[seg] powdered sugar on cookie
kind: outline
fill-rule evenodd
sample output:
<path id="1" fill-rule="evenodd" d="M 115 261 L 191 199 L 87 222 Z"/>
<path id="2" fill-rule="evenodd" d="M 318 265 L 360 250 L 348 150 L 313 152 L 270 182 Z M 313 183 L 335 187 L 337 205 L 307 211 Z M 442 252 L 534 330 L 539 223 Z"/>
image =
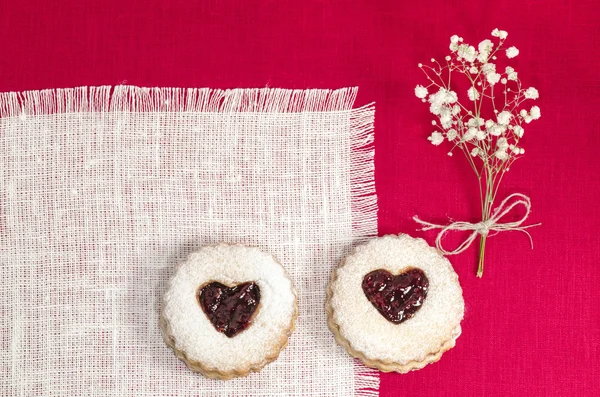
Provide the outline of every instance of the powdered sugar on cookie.
<path id="1" fill-rule="evenodd" d="M 277 357 L 280 351 L 287 343 L 288 336 L 292 331 L 297 312 L 295 291 L 289 278 L 282 266 L 270 255 L 263 252 L 256 248 L 222 244 L 217 246 L 207 246 L 189 256 L 187 260 L 178 267 L 164 296 L 163 319 L 166 340 L 176 352 L 191 367 L 198 366 L 206 372 L 246 374 L 251 370 L 257 370 Z M 218 282 L 228 286 L 232 286 L 247 282 L 255 282 L 260 289 L 260 303 L 249 327 L 233 337 L 229 337 L 217 331 L 198 303 L 198 288 L 210 282 Z"/>
<path id="2" fill-rule="evenodd" d="M 460 323 L 464 314 L 464 303 L 458 278 L 449 261 L 423 240 L 404 235 L 376 238 L 364 245 L 357 248 L 354 253 L 346 258 L 337 270 L 330 286 L 327 306 L 330 317 L 330 327 L 334 333 L 339 332 L 335 339 L 341 340 L 366 361 L 374 361 L 399 367 L 390 369 L 402 372 L 421 367 L 438 359 L 442 352 L 454 346 L 454 341 L 460 333 Z M 421 307 L 411 318 L 400 324 L 395 324 L 385 319 L 367 298 L 361 286 L 365 275 L 375 270 L 383 269 L 397 275 L 411 268 L 422 269 L 429 281 L 429 289 Z"/>

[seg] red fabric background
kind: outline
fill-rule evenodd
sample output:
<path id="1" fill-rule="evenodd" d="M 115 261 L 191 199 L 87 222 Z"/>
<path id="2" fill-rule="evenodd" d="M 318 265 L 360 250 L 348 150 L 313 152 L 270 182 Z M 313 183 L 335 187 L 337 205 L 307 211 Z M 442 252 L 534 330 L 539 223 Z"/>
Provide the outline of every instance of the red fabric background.
<path id="1" fill-rule="evenodd" d="M 530 125 L 523 142 L 527 152 L 506 177 L 500 197 L 516 191 L 530 195 L 534 205 L 530 221 L 544 224 L 532 230 L 536 250 L 530 251 L 526 237 L 513 231 L 489 239 L 484 279 L 475 279 L 476 249 L 450 258 L 459 274 L 466 302 L 466 315 L 458 345 L 435 364 L 408 375 L 382 374 L 381 396 L 600 396 L 600 240 L 598 236 L 600 189 L 598 181 L 599 115 L 600 7 L 595 0 L 464 2 L 441 0 L 401 2 L 364 0 L 347 3 L 300 1 L 288 4 L 278 1 L 146 1 L 133 5 L 125 1 L 4 2 L 0 7 L 0 91 L 127 83 L 140 86 L 329 88 L 359 85 L 358 105 L 376 101 L 376 179 L 380 209 L 379 218 L 380 234 L 406 232 L 433 241 L 434 232 L 416 232 L 413 214 L 438 222 L 448 217 L 476 221 L 479 210 L 475 179 L 462 156 L 446 157 L 446 148 L 435 148 L 425 139 L 431 128 L 427 107 L 413 96 L 414 85 L 424 82 L 416 63 L 446 55 L 451 34 L 459 34 L 475 45 L 496 27 L 509 31 L 509 43 L 522 51 L 513 63 L 523 82 L 540 90 L 541 120 Z"/>

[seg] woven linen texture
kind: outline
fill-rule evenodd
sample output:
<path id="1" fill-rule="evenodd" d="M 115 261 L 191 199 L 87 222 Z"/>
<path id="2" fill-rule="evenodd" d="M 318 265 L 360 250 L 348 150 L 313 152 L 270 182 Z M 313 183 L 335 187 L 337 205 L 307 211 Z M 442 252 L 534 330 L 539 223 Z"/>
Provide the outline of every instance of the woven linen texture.
<path id="1" fill-rule="evenodd" d="M 330 396 L 377 395 L 378 375 L 356 363 L 335 343 L 325 323 L 324 291 L 335 263 L 356 243 L 377 233 L 376 206 L 373 178 L 373 105 L 352 109 L 357 89 L 324 90 L 238 89 L 225 91 L 204 89 L 150 89 L 120 86 L 0 94 L 0 259 L 0 396 Z M 188 370 L 163 343 L 158 323 L 161 298 L 175 265 L 201 246 L 220 242 L 257 245 L 279 258 L 292 277 L 298 291 L 300 311 L 297 328 L 279 359 L 250 377 L 228 381 L 209 380 Z"/>

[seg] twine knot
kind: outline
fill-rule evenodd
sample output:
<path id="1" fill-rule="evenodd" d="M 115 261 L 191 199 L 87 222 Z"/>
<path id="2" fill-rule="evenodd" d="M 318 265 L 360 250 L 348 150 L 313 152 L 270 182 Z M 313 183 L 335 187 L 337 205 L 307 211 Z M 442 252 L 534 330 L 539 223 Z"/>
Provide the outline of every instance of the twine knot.
<path id="1" fill-rule="evenodd" d="M 476 224 L 474 224 L 474 230 L 476 230 L 479 234 L 483 236 L 487 236 L 491 227 L 495 224 L 494 223 L 490 218 L 489 220 L 483 221 Z"/>
<path id="2" fill-rule="evenodd" d="M 532 237 L 526 229 L 532 227 L 542 225 L 539 223 L 525 226 L 521 226 L 523 222 L 527 219 L 531 211 L 531 201 L 529 197 L 523 194 L 515 193 L 505 198 L 494 211 L 489 219 L 476 223 L 465 222 L 461 221 L 454 222 L 447 225 L 441 225 L 428 222 L 422 220 L 416 216 L 412 218 L 424 227 L 420 230 L 442 229 L 438 234 L 436 238 L 436 246 L 439 251 L 446 255 L 458 254 L 466 250 L 476 238 L 478 234 L 482 236 L 488 236 L 490 231 L 507 231 L 514 230 L 524 232 L 528 237 L 533 250 L 533 244 Z M 461 231 L 473 231 L 456 249 L 449 251 L 444 248 L 442 244 L 442 239 L 447 232 L 452 230 Z M 500 219 L 510 212 L 512 209 L 520 204 L 525 207 L 526 212 L 522 218 L 513 222 L 500 222 Z M 514 198 L 518 199 L 509 204 L 507 203 Z"/>

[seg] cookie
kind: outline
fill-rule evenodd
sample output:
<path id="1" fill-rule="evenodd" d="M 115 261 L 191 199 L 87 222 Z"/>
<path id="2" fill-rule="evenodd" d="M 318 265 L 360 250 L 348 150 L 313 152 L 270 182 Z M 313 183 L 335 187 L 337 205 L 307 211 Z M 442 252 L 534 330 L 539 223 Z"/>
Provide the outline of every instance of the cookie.
<path id="1" fill-rule="evenodd" d="M 254 248 L 237 245 L 220 244 L 216 246 L 206 246 L 189 256 L 187 260 L 178 266 L 164 295 L 161 316 L 161 327 L 165 342 L 190 369 L 211 378 L 226 379 L 246 376 L 252 372 L 260 371 L 265 365 L 275 360 L 288 343 L 288 339 L 294 329 L 298 311 L 296 292 L 290 279 L 283 267 L 270 255 Z"/>
<path id="2" fill-rule="evenodd" d="M 394 371 L 404 373 L 421 368 L 440 359 L 443 353 L 453 347 L 461 331 L 460 323 L 464 315 L 464 302 L 458 278 L 449 261 L 423 240 L 402 234 L 397 236 L 389 235 L 371 240 L 365 244 L 356 248 L 352 254 L 344 258 L 334 272 L 326 293 L 326 310 L 328 317 L 328 325 L 338 343 L 346 349 L 349 354 L 362 360 L 365 365 L 386 372 Z"/>

